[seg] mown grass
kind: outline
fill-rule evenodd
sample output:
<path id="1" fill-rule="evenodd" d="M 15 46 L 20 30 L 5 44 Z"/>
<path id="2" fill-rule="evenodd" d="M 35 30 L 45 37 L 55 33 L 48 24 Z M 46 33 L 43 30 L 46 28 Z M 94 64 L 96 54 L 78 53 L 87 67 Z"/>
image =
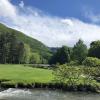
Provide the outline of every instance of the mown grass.
<path id="1" fill-rule="evenodd" d="M 37 68 L 32 68 L 27 66 L 21 65 L 0 65 L 0 80 L 10 80 L 5 82 L 8 83 L 6 82 L 11 83 L 16 83 L 14 84 L 21 83 L 28 84 L 36 82 L 37 83 L 48 83 L 52 81 L 53 79 L 52 70 Z"/>

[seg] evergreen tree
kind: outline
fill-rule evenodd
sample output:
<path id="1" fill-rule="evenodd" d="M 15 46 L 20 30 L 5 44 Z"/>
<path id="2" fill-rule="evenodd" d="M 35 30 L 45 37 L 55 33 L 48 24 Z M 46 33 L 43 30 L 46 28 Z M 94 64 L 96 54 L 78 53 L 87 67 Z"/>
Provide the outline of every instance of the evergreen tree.
<path id="1" fill-rule="evenodd" d="M 10 50 L 9 59 L 9 63 L 18 63 L 18 58 L 17 55 L 18 57 L 17 51 L 18 53 L 17 48 L 17 43 L 18 45 L 16 35 L 13 33 L 12 33 L 8 36 L 10 36 L 9 40 L 10 44 Z"/>
<path id="2" fill-rule="evenodd" d="M 10 46 L 9 41 L 9 34 L 8 33 L 4 33 L 2 34 L 1 32 L 0 37 L 0 58 L 2 58 L 0 61 L 2 63 L 8 63 L 9 57 L 9 50 Z"/>
<path id="3" fill-rule="evenodd" d="M 12 33 L 0 33 L 0 63 L 4 63 L 2 64 L 9 63 L 17 64 L 24 63 L 29 63 L 29 58 L 30 60 L 29 56 L 30 58 L 30 47 L 26 44 L 25 44 L 22 42 L 18 41 L 18 39 L 17 39 L 15 34 L 13 33 L 15 32 L 10 32 Z"/>
<path id="4" fill-rule="evenodd" d="M 23 61 L 24 49 L 24 43 L 23 42 L 19 42 L 17 45 L 17 63 L 21 64 Z"/>
<path id="5" fill-rule="evenodd" d="M 0 33 L 0 63 L 3 63 L 3 58 L 2 60 L 3 56 L 3 50 L 4 46 L 3 42 L 4 38 L 3 40 L 3 35 L 4 34 Z"/>
<path id="6" fill-rule="evenodd" d="M 95 41 L 90 44 L 90 48 L 88 54 L 89 57 L 96 57 L 100 59 L 100 40 L 96 41 Z"/>
<path id="7" fill-rule="evenodd" d="M 72 58 L 73 60 L 79 62 L 77 63 L 82 64 L 83 61 L 86 57 L 88 52 L 87 47 L 83 42 L 84 41 L 80 40 L 74 45 L 72 56 Z"/>
<path id="8" fill-rule="evenodd" d="M 70 48 L 66 47 L 67 46 L 62 46 L 64 47 L 59 48 L 56 53 L 55 53 L 51 59 L 50 63 L 54 63 L 52 64 L 58 63 L 63 64 L 71 62 L 70 61 Z"/>

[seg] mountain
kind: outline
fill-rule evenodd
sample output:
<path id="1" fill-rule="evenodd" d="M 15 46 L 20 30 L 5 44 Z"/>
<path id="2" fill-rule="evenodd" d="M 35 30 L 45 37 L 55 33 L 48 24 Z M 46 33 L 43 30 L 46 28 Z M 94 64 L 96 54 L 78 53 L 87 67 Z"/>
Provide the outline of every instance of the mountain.
<path id="1" fill-rule="evenodd" d="M 49 59 L 49 58 L 52 54 L 51 50 L 49 48 L 39 41 L 28 36 L 21 32 L 14 29 L 8 27 L 3 24 L 0 23 L 0 33 L 4 33 L 5 32 L 15 34 L 18 40 L 23 42 L 29 45 L 33 53 L 34 52 L 38 53 L 45 59 Z"/>
<path id="2" fill-rule="evenodd" d="M 57 52 L 57 50 L 61 47 L 51 47 L 49 48 L 53 53 Z"/>

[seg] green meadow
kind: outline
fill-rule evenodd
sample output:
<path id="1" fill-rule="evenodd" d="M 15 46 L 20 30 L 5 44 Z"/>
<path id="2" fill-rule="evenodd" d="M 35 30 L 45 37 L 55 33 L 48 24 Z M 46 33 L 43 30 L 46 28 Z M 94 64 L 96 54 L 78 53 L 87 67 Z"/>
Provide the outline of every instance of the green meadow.
<path id="1" fill-rule="evenodd" d="M 16 83 L 14 84 L 21 83 L 28 84 L 36 82 L 37 83 L 48 83 L 52 81 L 53 79 L 52 70 L 37 68 L 32 68 L 27 66 L 21 65 L 8 65 L 4 64 L 6 65 L 0 65 L 0 80 L 9 80 L 4 82 L 9 83 Z"/>

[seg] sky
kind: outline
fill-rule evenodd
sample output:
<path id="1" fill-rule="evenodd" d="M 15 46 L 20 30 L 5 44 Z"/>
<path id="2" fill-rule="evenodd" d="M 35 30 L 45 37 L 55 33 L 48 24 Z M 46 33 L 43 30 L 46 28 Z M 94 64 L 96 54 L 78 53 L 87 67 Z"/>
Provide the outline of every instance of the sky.
<path id="1" fill-rule="evenodd" d="M 65 18 L 68 17 L 72 17 L 77 18 L 84 21 L 88 22 L 89 21 L 86 17 L 85 19 L 85 10 L 93 10 L 93 12 L 97 14 L 100 13 L 100 1 L 98 0 L 23 0 L 25 4 L 26 5 L 37 8 L 45 12 L 46 13 L 48 13 L 54 16 L 57 16 Z M 17 4 L 19 4 L 21 0 L 12 0 L 12 3 L 16 5 Z"/>
<path id="2" fill-rule="evenodd" d="M 50 47 L 59 47 L 63 45 L 74 46 L 75 43 L 81 38 L 88 47 L 91 42 L 91 41 L 100 40 L 100 1 L 98 0 L 0 0 L 0 22 L 10 27 L 18 30 L 21 31 L 27 35 L 32 37 L 40 41 L 46 45 Z"/>

